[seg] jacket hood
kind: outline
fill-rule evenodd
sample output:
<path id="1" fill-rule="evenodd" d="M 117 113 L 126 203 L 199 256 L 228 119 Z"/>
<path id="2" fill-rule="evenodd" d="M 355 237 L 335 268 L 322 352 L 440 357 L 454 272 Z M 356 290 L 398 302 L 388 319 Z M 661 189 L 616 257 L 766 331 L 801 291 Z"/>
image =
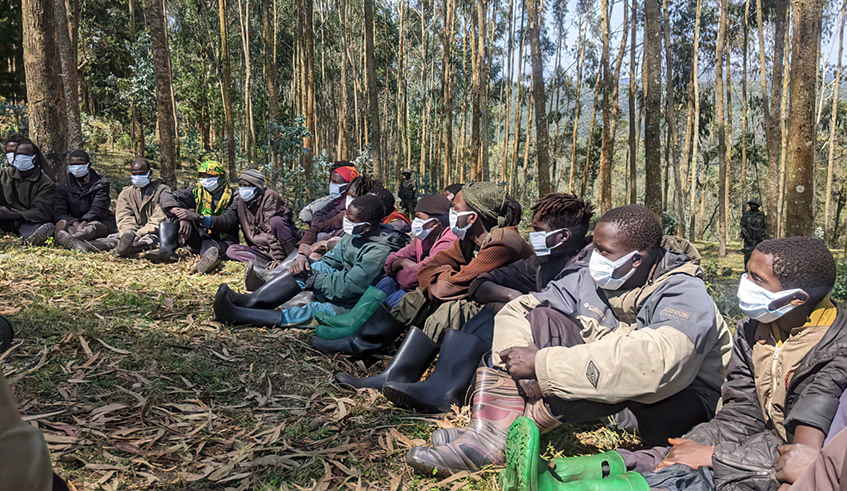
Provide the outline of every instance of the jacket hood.
<path id="1" fill-rule="evenodd" d="M 398 230 L 393 227 L 384 224 L 380 224 L 380 234 L 369 238 L 369 241 L 389 246 L 392 252 L 398 251 L 409 243 L 410 239 L 408 235 L 400 233 Z"/>

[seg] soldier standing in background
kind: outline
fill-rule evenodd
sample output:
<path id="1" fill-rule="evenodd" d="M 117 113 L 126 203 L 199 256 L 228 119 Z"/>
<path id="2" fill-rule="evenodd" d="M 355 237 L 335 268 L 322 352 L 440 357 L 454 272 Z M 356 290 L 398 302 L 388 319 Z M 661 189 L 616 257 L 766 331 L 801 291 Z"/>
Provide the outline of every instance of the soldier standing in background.
<path id="1" fill-rule="evenodd" d="M 743 241 L 742 251 L 744 255 L 744 264 L 745 268 L 750 257 L 757 244 L 765 240 L 765 215 L 760 209 L 761 203 L 759 199 L 754 198 L 748 201 L 749 209 L 742 215 L 740 225 L 741 236 Z"/>
<path id="2" fill-rule="evenodd" d="M 416 187 L 415 183 L 411 178 L 411 171 L 406 170 L 402 172 L 403 179 L 398 188 L 398 198 L 401 200 L 404 211 L 409 217 L 413 217 L 417 199 L 416 198 Z"/>

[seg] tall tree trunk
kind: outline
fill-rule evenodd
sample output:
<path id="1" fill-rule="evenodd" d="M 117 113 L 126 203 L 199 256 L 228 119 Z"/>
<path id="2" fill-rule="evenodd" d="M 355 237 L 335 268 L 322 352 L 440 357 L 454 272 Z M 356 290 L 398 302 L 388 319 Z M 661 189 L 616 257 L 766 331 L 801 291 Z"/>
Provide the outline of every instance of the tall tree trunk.
<path id="1" fill-rule="evenodd" d="M 165 19 L 161 0 L 145 0 L 147 19 L 151 40 L 152 55 L 154 64 L 158 126 L 159 126 L 161 176 L 170 187 L 177 185 L 175 173 L 176 165 L 173 105 L 171 94 L 171 80 L 169 66 L 169 48 L 167 44 L 165 33 Z"/>
<path id="2" fill-rule="evenodd" d="M 453 128 L 452 115 L 453 111 L 452 78 L 451 48 L 453 40 L 453 33 L 455 18 L 455 0 L 445 0 L 444 3 L 442 40 L 443 52 L 443 59 L 442 63 L 443 75 L 442 79 L 444 99 L 443 115 L 443 126 L 445 134 L 445 144 L 443 174 L 444 182 L 450 184 L 452 170 L 453 136 Z"/>
<path id="3" fill-rule="evenodd" d="M 131 102 L 131 133 L 133 144 L 133 153 L 135 158 L 143 158 L 146 150 L 145 138 L 143 125 L 134 99 Z M 130 41 L 134 46 L 136 42 L 136 19 L 135 15 L 136 11 L 136 5 L 135 0 L 129 0 L 130 26 Z"/>
<path id="4" fill-rule="evenodd" d="M 274 31 L 272 27 L 273 23 L 272 18 L 271 2 L 277 0 L 262 0 L 263 6 L 263 27 L 264 49 L 264 74 L 266 85 L 266 89 L 268 100 L 268 115 L 266 124 L 267 128 L 265 133 L 269 134 L 269 128 L 277 123 L 276 119 L 279 111 L 278 104 L 278 93 L 276 79 L 276 62 L 273 51 L 274 47 Z M 271 164 L 276 171 L 280 171 L 279 166 L 278 155 L 271 144 L 268 149 Z"/>
<path id="5" fill-rule="evenodd" d="M 596 114 L 598 105 L 598 101 L 602 86 L 600 79 L 601 74 L 598 69 L 598 73 L 596 78 L 594 95 L 593 99 L 591 119 L 586 146 L 586 157 L 582 174 L 581 197 L 586 194 L 588 177 L 593 149 L 593 137 L 596 121 Z"/>
<path id="6" fill-rule="evenodd" d="M 726 254 L 727 231 L 726 226 L 726 215 L 727 211 L 725 206 L 727 171 L 725 113 L 723 70 L 724 62 L 723 58 L 725 45 L 727 17 L 727 0 L 720 0 L 720 16 L 716 47 L 715 70 L 715 90 L 716 96 L 718 151 L 719 175 L 719 255 L 723 258 Z"/>
<path id="7" fill-rule="evenodd" d="M 783 83 L 779 120 L 780 122 L 779 127 L 781 131 L 780 156 L 778 170 L 778 175 L 776 187 L 778 191 L 777 210 L 777 237 L 784 237 L 785 205 L 786 168 L 788 153 L 788 126 L 787 122 L 788 112 L 788 104 L 789 100 L 788 93 L 790 77 L 789 73 L 790 67 L 790 54 L 791 52 L 790 47 L 784 51 L 782 85 Z M 787 47 L 789 44 L 788 39 L 791 31 L 786 28 L 785 33 L 786 38 L 785 43 Z M 814 101 L 811 106 L 814 108 Z"/>
<path id="8" fill-rule="evenodd" d="M 504 79 L 506 87 L 505 106 L 505 135 L 503 139 L 502 165 L 501 180 L 508 183 L 508 178 L 510 139 L 510 129 L 512 105 L 513 68 L 514 28 L 514 6 L 515 0 L 510 0 L 509 6 L 508 35 L 505 64 L 506 68 L 506 75 Z"/>
<path id="9" fill-rule="evenodd" d="M 768 108 L 766 112 L 765 123 L 767 127 L 765 131 L 769 165 L 768 170 L 768 179 L 769 186 L 765 209 L 768 216 L 767 225 L 769 234 L 775 237 L 780 218 L 779 203 L 780 186 L 779 171 L 779 166 L 781 159 L 781 112 L 783 92 L 783 83 L 785 40 L 788 21 L 788 6 L 791 0 L 776 0 L 774 13 L 773 58 L 771 81 L 771 94 L 765 101 Z M 760 58 L 763 94 L 767 94 L 767 81 L 765 77 L 765 64 L 764 43 L 761 8 L 761 0 L 757 0 L 757 18 L 759 26 Z"/>
<path id="10" fill-rule="evenodd" d="M 537 165 L 537 180 L 539 197 L 552 192 L 549 170 L 548 132 L 546 110 L 547 103 L 544 84 L 543 63 L 540 41 L 540 22 L 542 13 L 540 11 L 540 0 L 527 0 L 527 9 L 529 40 L 531 52 L 533 79 L 533 94 L 535 117 Z"/>
<path id="11" fill-rule="evenodd" d="M 483 180 L 482 158 L 482 141 L 481 128 L 482 112 L 488 108 L 483 106 L 484 102 L 484 91 L 483 84 L 487 84 L 487 79 L 483 81 L 483 76 L 485 61 L 485 20 L 486 0 L 475 0 L 476 14 L 474 19 L 477 36 L 474 53 L 472 82 L 474 98 L 472 108 L 470 161 L 472 170 L 472 179 L 478 181 Z"/>
<path id="12" fill-rule="evenodd" d="M 630 33 L 631 37 L 630 52 L 629 102 L 628 108 L 629 128 L 628 142 L 629 154 L 629 204 L 636 204 L 637 200 L 637 142 L 636 133 L 637 129 L 635 97 L 636 87 L 636 58 L 635 54 L 636 48 L 637 4 L 637 0 L 631 0 L 631 21 Z"/>
<path id="13" fill-rule="evenodd" d="M 349 99 L 348 88 L 350 75 L 350 66 L 348 52 L 350 42 L 348 34 L 349 26 L 347 20 L 347 0 L 340 0 L 339 11 L 340 21 L 342 28 L 342 37 L 343 51 L 341 55 L 341 79 L 339 83 L 341 87 L 341 100 L 337 119 L 338 129 L 338 133 L 337 158 L 341 160 L 348 160 L 350 157 L 350 137 L 348 127 L 348 110 Z"/>
<path id="14" fill-rule="evenodd" d="M 232 111 L 231 94 L 231 69 L 228 38 L 228 23 L 227 0 L 218 0 L 218 8 L 220 26 L 221 38 L 220 58 L 221 68 L 220 72 L 221 82 L 222 103 L 225 115 L 225 134 L 227 150 L 226 155 L 228 175 L 232 180 L 237 175 L 235 161 L 235 143 L 234 124 Z"/>
<path id="15" fill-rule="evenodd" d="M 369 129 L 369 138 L 375 173 L 385 185 L 387 181 L 382 161 L 381 148 L 380 115 L 376 73 L 374 26 L 374 0 L 364 0 L 365 46 L 365 53 L 368 95 Z"/>
<path id="16" fill-rule="evenodd" d="M 303 158 L 304 175 L 307 180 L 311 178 L 313 157 L 317 151 L 320 143 L 317 137 L 317 128 L 315 104 L 314 61 L 314 53 L 313 0 L 301 0 L 300 13 L 303 33 L 301 46 L 303 59 L 302 76 L 305 91 L 304 96 L 304 118 L 309 134 L 303 141 L 304 147 L 308 149 Z"/>
<path id="17" fill-rule="evenodd" d="M 675 108 L 675 96 L 673 84 L 673 51 L 670 39 L 671 26 L 669 16 L 669 0 L 664 0 L 662 8 L 663 12 L 666 76 L 666 106 L 667 126 L 671 145 L 668 153 L 670 158 L 674 181 L 674 200 L 678 217 L 678 235 L 683 236 L 685 231 L 683 185 L 681 170 L 682 163 L 679 154 L 679 141 Z"/>
<path id="18" fill-rule="evenodd" d="M 642 71 L 643 75 L 645 114 L 645 128 L 644 143 L 646 167 L 645 184 L 645 206 L 660 217 L 662 213 L 661 165 L 661 140 L 660 136 L 661 108 L 661 75 L 662 47 L 661 16 L 657 0 L 644 0 L 644 40 L 643 44 L 644 60 Z"/>
<path id="19" fill-rule="evenodd" d="M 610 41 L 609 12 L 609 0 L 601 0 L 601 20 L 602 44 L 600 64 L 601 76 L 601 91 L 602 95 L 601 110 L 603 123 L 601 144 L 599 177 L 600 185 L 600 215 L 611 209 L 611 177 L 612 155 L 614 147 L 613 138 L 610 134 L 610 112 L 611 82 L 609 45 Z"/>
<path id="20" fill-rule="evenodd" d="M 522 104 L 523 83 L 522 81 L 525 70 L 525 61 L 523 56 L 526 39 L 526 33 L 524 27 L 524 22 L 526 6 L 526 2 L 522 0 L 520 18 L 521 18 L 520 31 L 521 34 L 517 62 L 518 64 L 516 81 L 518 88 L 518 99 L 515 110 L 515 135 L 512 158 L 513 164 L 509 189 L 513 192 L 517 192 L 517 179 L 518 157 L 523 109 Z"/>
<path id="21" fill-rule="evenodd" d="M 728 241 L 731 232 L 730 221 L 730 217 L 731 209 L 730 205 L 732 194 L 733 184 L 736 179 L 733 168 L 732 155 L 733 129 L 732 91 L 731 50 L 731 44 L 725 35 L 725 48 L 726 66 L 725 83 L 726 105 L 725 111 L 726 123 L 725 137 L 726 141 L 725 149 L 726 155 L 726 172 L 727 178 L 724 183 L 725 190 L 724 194 L 725 220 Z M 729 23 L 729 14 L 727 14 L 727 23 Z"/>
<path id="22" fill-rule="evenodd" d="M 799 235 L 812 236 L 814 229 L 814 156 L 816 137 L 816 127 L 814 123 L 818 58 L 817 50 L 808 48 L 820 42 L 823 0 L 794 0 L 794 21 L 792 42 L 792 57 L 790 65 L 790 106 L 788 140 L 789 163 L 786 172 L 786 220 L 785 231 L 787 236 Z"/>
<path id="23" fill-rule="evenodd" d="M 426 173 L 429 166 L 427 159 L 427 149 L 426 145 L 428 133 L 428 122 L 430 98 L 428 96 L 428 35 L 426 27 L 426 16 L 427 2 L 424 0 L 421 4 L 421 11 L 420 9 L 421 20 L 420 31 L 421 29 L 422 61 L 421 70 L 422 74 L 421 93 L 421 108 L 425 109 L 421 117 L 422 121 L 421 124 L 422 128 L 420 132 L 420 155 L 419 172 L 421 176 L 427 175 Z"/>
<path id="24" fill-rule="evenodd" d="M 745 209 L 747 200 L 750 199 L 748 195 L 747 157 L 748 133 L 748 96 L 747 92 L 748 74 L 748 53 L 749 31 L 749 18 L 750 0 L 745 0 L 745 6 L 742 55 L 743 62 L 742 75 L 742 110 L 741 161 L 741 210 Z"/>
<path id="25" fill-rule="evenodd" d="M 700 126 L 699 122 L 700 118 L 699 66 L 699 49 L 702 0 L 697 0 L 692 60 L 692 81 L 694 89 L 694 122 L 692 130 L 692 148 L 690 170 L 690 184 L 689 188 L 690 204 L 689 240 L 693 242 L 695 237 L 695 231 L 697 183 L 697 177 L 699 154 Z"/>
<path id="26" fill-rule="evenodd" d="M 585 23 L 580 23 L 579 58 L 577 72 L 577 84 L 575 102 L 571 156 L 571 163 L 569 175 L 569 184 L 568 188 L 570 193 L 575 193 L 574 185 L 576 164 L 578 128 L 580 115 L 582 106 L 581 101 L 581 92 L 586 44 Z"/>
<path id="27" fill-rule="evenodd" d="M 833 90 L 829 140 L 829 149 L 827 171 L 827 176 L 824 223 L 824 227 L 825 239 L 831 248 L 835 238 L 833 235 L 830 227 L 833 186 L 834 164 L 834 156 L 835 146 L 837 113 L 842 70 L 843 40 L 844 36 L 845 20 L 847 17 L 847 0 L 842 0 L 840 11 L 840 21 L 839 36 L 838 59 L 836 75 Z"/>
<path id="28" fill-rule="evenodd" d="M 56 42 L 58 48 L 60 61 L 62 85 L 64 90 L 68 130 L 67 133 L 69 149 L 81 149 L 83 145 L 83 138 L 81 126 L 79 99 L 79 85 L 77 67 L 76 53 L 71 42 L 70 33 L 67 27 L 69 23 L 64 0 L 54 0 L 54 7 Z"/>
<path id="29" fill-rule="evenodd" d="M 249 162 L 253 164 L 256 160 L 256 143 L 254 118 L 252 108 L 252 66 L 250 56 L 250 37 L 249 33 L 250 23 L 250 2 L 248 0 L 244 8 L 242 8 L 242 1 L 238 0 L 239 21 L 244 59 L 245 74 L 244 83 L 244 95 L 246 127 L 245 150 Z"/>
<path id="30" fill-rule="evenodd" d="M 23 44 L 23 53 L 27 95 L 30 139 L 39 146 L 47 161 L 47 168 L 43 170 L 54 179 L 65 177 L 64 166 L 68 150 L 67 129 L 67 117 L 65 113 L 64 92 L 60 76 L 61 69 L 55 31 L 57 27 L 53 0 L 27 0 L 22 3 Z"/>

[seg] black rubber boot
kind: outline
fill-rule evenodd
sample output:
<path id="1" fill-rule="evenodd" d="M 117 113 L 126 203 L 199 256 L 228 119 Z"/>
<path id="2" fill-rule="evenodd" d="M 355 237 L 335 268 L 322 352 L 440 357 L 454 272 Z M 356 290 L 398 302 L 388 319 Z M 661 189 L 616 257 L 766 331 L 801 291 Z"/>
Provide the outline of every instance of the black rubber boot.
<path id="1" fill-rule="evenodd" d="M 324 354 L 341 353 L 364 358 L 379 350 L 384 349 L 394 342 L 401 333 L 407 330 L 407 326 L 394 318 L 383 304 L 374 313 L 355 334 L 335 340 L 325 340 L 315 336 L 312 340 L 312 346 Z"/>
<path id="2" fill-rule="evenodd" d="M 424 413 L 437 413 L 448 412 L 453 404 L 461 406 L 472 378 L 479 365 L 480 358 L 491 349 L 491 344 L 473 335 L 450 329 L 445 332 L 442 342 L 439 358 L 431 375 L 423 382 L 404 383 L 396 380 L 388 381 L 383 388 L 384 395 L 397 406 Z"/>
<path id="3" fill-rule="evenodd" d="M 5 317 L 0 316 L 0 354 L 1 354 L 8 350 L 11 346 L 12 342 L 14 338 L 14 331 L 11 325 Z"/>
<path id="4" fill-rule="evenodd" d="M 73 237 L 66 231 L 60 230 L 54 234 L 55 242 L 64 248 L 70 250 L 76 250 L 84 252 L 91 252 L 95 250 L 84 241 Z"/>
<path id="5" fill-rule="evenodd" d="M 217 320 L 237 325 L 249 325 L 261 327 L 280 327 L 282 324 L 282 315 L 280 311 L 269 309 L 246 308 L 235 305 L 230 301 L 226 293 L 228 289 L 224 283 L 219 289 L 216 295 L 213 306 L 215 316 Z"/>
<path id="6" fill-rule="evenodd" d="M 179 245 L 179 224 L 168 222 L 162 222 L 159 226 L 158 236 L 159 238 L 159 250 L 146 253 L 145 257 L 151 261 L 156 263 L 165 262 L 165 263 L 178 261 L 178 257 L 175 252 Z"/>
<path id="7" fill-rule="evenodd" d="M 424 371 L 428 368 L 438 351 L 438 344 L 433 341 L 418 328 L 412 327 L 404 341 L 394 356 L 390 365 L 379 375 L 363 378 L 358 378 L 346 373 L 338 373 L 335 377 L 340 384 L 358 389 L 365 388 L 381 389 L 385 383 L 390 381 L 405 382 L 414 382 L 420 379 Z"/>
<path id="8" fill-rule="evenodd" d="M 231 290 L 225 283 L 221 288 L 226 286 L 228 298 L 234 305 L 244 307 L 252 308 L 273 309 L 283 304 L 302 291 L 295 278 L 291 275 L 289 271 L 285 270 L 250 294 L 240 294 Z"/>

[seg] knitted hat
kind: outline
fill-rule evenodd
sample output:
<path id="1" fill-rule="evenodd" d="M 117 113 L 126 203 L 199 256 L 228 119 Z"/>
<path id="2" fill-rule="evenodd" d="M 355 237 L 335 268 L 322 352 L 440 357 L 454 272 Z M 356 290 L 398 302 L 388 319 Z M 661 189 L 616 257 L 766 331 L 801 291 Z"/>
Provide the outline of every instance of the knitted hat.
<path id="1" fill-rule="evenodd" d="M 473 182 L 464 186 L 461 191 L 464 201 L 485 220 L 496 223 L 506 200 L 507 192 L 505 183 L 483 182 Z"/>
<path id="2" fill-rule="evenodd" d="M 353 179 L 359 175 L 358 171 L 353 167 L 342 167 L 338 168 L 333 171 L 338 174 L 349 184 Z"/>
<path id="3" fill-rule="evenodd" d="M 442 194 L 433 194 L 424 196 L 418 200 L 415 208 L 415 212 L 421 212 L 432 216 L 447 215 L 451 206 L 450 201 Z"/>
<path id="4" fill-rule="evenodd" d="M 265 183 L 265 177 L 260 171 L 253 169 L 249 169 L 244 171 L 239 175 L 239 179 L 247 182 L 257 187 L 264 187 Z"/>

